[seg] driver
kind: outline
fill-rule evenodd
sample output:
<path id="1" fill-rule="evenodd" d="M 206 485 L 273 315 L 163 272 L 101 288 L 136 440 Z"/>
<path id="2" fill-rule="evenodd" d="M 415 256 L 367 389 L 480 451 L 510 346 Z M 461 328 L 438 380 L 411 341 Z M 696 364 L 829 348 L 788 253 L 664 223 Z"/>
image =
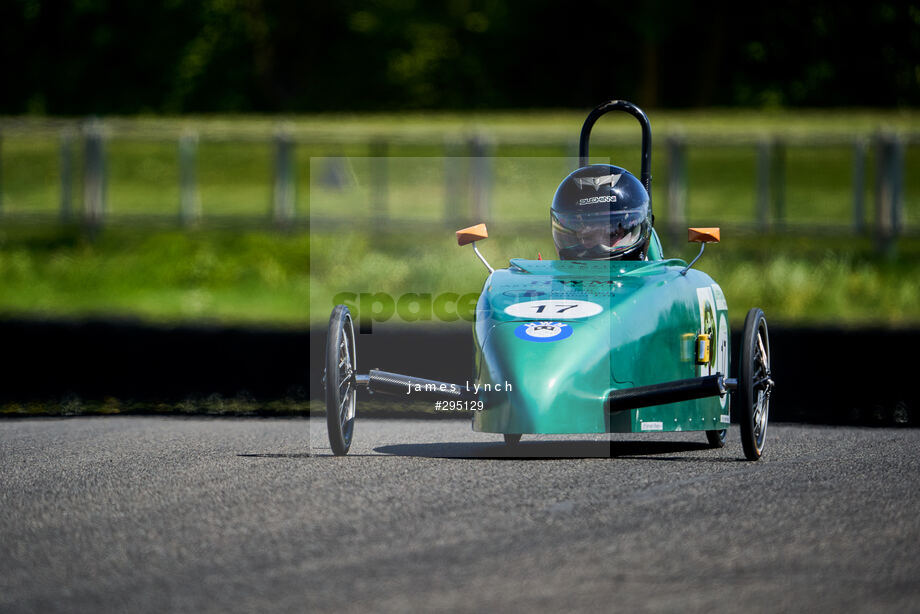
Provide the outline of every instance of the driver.
<path id="1" fill-rule="evenodd" d="M 558 187 L 551 206 L 552 233 L 559 258 L 563 260 L 645 260 L 648 251 L 652 222 L 649 194 L 639 180 L 623 168 L 605 164 L 595 164 L 575 170 Z"/>

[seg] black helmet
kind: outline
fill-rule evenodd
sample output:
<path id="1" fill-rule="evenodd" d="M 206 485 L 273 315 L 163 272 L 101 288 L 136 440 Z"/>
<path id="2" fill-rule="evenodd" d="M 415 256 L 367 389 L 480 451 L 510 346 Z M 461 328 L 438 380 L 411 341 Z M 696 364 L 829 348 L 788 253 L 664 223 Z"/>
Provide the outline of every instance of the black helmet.
<path id="1" fill-rule="evenodd" d="M 652 224 L 649 194 L 639 180 L 623 168 L 605 164 L 595 164 L 575 170 L 558 186 L 551 208 L 553 237 L 560 260 L 604 260 L 609 259 L 640 260 L 645 258 L 648 247 Z"/>

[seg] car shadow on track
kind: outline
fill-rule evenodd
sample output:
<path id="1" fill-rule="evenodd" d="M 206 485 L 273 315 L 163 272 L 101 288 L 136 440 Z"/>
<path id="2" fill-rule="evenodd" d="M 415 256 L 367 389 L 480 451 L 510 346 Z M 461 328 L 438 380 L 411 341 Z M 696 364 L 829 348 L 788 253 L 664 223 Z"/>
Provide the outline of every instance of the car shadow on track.
<path id="1" fill-rule="evenodd" d="M 710 449 L 706 443 L 699 442 L 673 441 L 569 441 L 525 441 L 513 446 L 508 446 L 502 443 L 482 442 L 457 442 L 385 445 L 374 448 L 376 453 L 398 456 L 451 459 L 477 459 L 510 460 L 530 459 L 545 460 L 573 458 L 610 458 L 653 457 L 657 455 L 670 455 L 667 460 L 691 460 L 691 457 L 676 458 L 672 455 L 688 452 L 696 452 Z M 720 454 L 719 450 L 712 450 L 713 454 Z M 698 456 L 692 460 L 701 460 Z"/>
<path id="2" fill-rule="evenodd" d="M 235 456 L 243 458 L 309 458 L 313 455 L 309 453 L 240 453 Z"/>

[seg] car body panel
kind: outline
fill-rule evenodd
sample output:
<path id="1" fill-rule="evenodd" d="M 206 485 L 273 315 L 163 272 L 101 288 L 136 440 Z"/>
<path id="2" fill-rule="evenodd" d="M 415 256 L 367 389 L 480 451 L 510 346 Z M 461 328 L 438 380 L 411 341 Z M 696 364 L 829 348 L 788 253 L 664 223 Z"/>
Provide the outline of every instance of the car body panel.
<path id="1" fill-rule="evenodd" d="M 473 430 L 506 433 L 583 433 L 709 430 L 725 428 L 729 412 L 727 395 L 607 414 L 603 401 L 612 390 L 728 372 L 728 317 L 723 292 L 708 275 L 693 269 L 681 274 L 686 265 L 682 260 L 624 262 L 523 260 L 514 258 L 507 269 L 497 270 L 487 279 L 479 300 L 474 327 L 475 354 L 474 379 L 485 408 L 473 414 Z M 707 331 L 712 337 L 712 360 L 705 366 L 696 365 L 696 336 Z"/>

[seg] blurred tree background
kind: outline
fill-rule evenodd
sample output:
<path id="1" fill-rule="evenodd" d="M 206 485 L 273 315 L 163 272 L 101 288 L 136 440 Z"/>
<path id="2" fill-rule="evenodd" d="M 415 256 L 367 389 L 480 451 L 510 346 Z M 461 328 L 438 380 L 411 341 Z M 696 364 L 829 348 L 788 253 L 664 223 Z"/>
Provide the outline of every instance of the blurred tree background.
<path id="1" fill-rule="evenodd" d="M 405 0 L 298 2 L 274 0 L 75 0 L 71 2 L 7 0 L 0 2 L 0 52 L 5 74 L 0 92 L 0 113 L 56 115 L 215 112 L 284 112 L 585 107 L 610 97 L 629 98 L 651 108 L 734 106 L 759 107 L 906 107 L 920 103 L 920 2 L 845 3 L 834 2 L 696 3 L 674 1 L 557 3 L 546 0 L 450 0 L 440 3 Z"/>
<path id="2" fill-rule="evenodd" d="M 338 0 L 0 0 L 0 316 L 135 316 L 153 320 L 200 320 L 324 325 L 337 291 L 441 292 L 478 287 L 482 271 L 451 243 L 454 221 L 490 221 L 495 235 L 484 248 L 490 258 L 553 253 L 545 212 L 558 180 L 570 169 L 574 140 L 586 110 L 609 98 L 626 98 L 654 111 L 658 214 L 726 226 L 726 240 L 705 262 L 734 305 L 762 305 L 776 322 L 919 323 L 920 304 L 920 0 L 867 3 L 811 2 L 729 3 L 664 0 L 561 3 L 544 0 Z M 873 235 L 883 193 L 901 197 L 904 227 L 896 248 Z M 616 134 L 608 121 L 605 154 L 631 165 L 636 125 Z M 376 225 L 385 217 L 437 224 L 430 239 L 394 231 L 384 241 Z M 491 151 L 492 165 L 446 165 L 444 160 L 473 153 Z M 312 216 L 334 222 L 372 221 L 361 230 L 304 223 Z M 668 255 L 693 258 L 695 249 L 671 237 Z M 884 135 L 893 142 L 882 174 L 880 144 Z M 367 156 L 387 158 L 385 165 L 359 161 Z M 476 195 L 485 184 L 494 206 Z"/>

